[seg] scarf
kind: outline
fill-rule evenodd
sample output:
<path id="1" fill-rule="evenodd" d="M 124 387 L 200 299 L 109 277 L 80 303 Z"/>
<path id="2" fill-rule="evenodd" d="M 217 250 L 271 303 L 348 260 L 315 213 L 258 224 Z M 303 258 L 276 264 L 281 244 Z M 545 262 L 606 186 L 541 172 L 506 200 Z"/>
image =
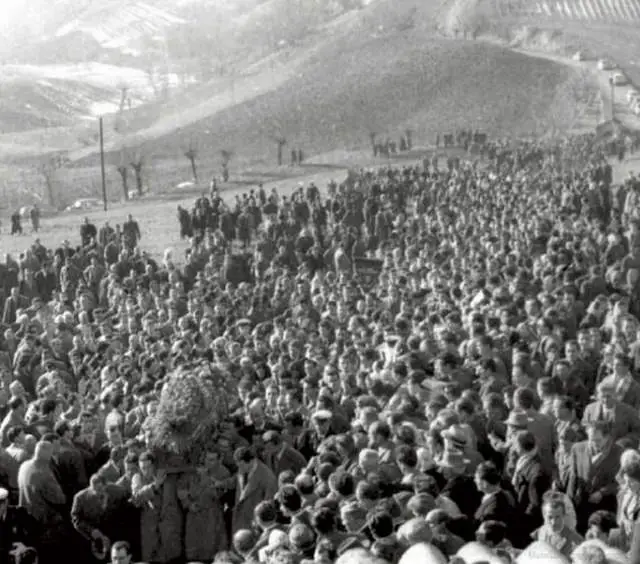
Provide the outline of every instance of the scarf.
<path id="1" fill-rule="evenodd" d="M 535 449 L 529 453 L 520 456 L 516 463 L 516 464 L 512 480 L 512 484 L 516 487 L 519 480 L 519 478 L 527 464 L 532 461 L 538 453 L 537 448 L 533 448 Z"/>

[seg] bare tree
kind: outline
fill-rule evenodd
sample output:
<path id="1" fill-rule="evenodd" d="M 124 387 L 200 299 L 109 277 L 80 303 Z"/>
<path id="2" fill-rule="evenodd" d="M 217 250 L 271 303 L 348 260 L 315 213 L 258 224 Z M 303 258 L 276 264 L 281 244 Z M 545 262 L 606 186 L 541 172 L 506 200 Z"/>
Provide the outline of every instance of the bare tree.
<path id="1" fill-rule="evenodd" d="M 68 161 L 67 157 L 61 154 L 51 156 L 47 157 L 45 161 L 39 166 L 39 172 L 42 174 L 45 184 L 46 193 L 49 204 L 52 208 L 56 208 L 56 196 L 55 192 L 56 176 L 59 169 L 63 168 Z"/>
<path id="2" fill-rule="evenodd" d="M 125 201 L 129 200 L 129 188 L 128 181 L 129 177 L 128 175 L 129 157 L 125 149 L 121 149 L 118 162 L 116 164 L 116 169 L 121 178 L 123 193 Z"/>
<path id="3" fill-rule="evenodd" d="M 370 141 L 372 149 L 373 155 L 375 156 L 377 155 L 376 146 L 377 135 L 375 132 L 371 131 L 369 134 Z"/>
<path id="4" fill-rule="evenodd" d="M 143 162 L 143 158 L 140 154 L 135 156 L 130 163 L 130 165 L 134 171 L 136 183 L 136 188 L 139 196 L 143 196 L 143 179 L 142 174 Z"/>
<path id="5" fill-rule="evenodd" d="M 188 149 L 184 154 L 189 161 L 191 166 L 193 177 L 196 184 L 198 183 L 198 179 L 196 163 L 196 159 L 198 155 L 198 151 L 192 143 L 191 143 Z"/>

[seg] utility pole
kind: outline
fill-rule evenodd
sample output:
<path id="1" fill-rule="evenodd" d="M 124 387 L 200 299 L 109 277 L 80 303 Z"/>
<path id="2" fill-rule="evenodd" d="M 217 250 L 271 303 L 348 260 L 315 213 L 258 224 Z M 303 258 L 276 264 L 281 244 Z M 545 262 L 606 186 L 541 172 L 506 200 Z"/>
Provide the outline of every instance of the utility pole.
<path id="1" fill-rule="evenodd" d="M 99 122 L 100 151 L 101 171 L 101 175 L 102 189 L 104 210 L 106 213 L 107 209 L 107 203 L 106 180 L 105 171 L 104 148 L 103 121 L 103 117 L 99 117 Z"/>

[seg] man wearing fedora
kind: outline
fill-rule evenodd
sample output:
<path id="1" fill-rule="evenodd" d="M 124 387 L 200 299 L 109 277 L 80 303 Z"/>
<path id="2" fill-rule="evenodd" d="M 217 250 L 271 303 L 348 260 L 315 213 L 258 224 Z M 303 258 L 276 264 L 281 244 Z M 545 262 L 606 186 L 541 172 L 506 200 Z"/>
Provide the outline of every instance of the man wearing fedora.
<path id="1" fill-rule="evenodd" d="M 480 504 L 481 497 L 476 488 L 473 477 L 467 471 L 470 461 L 464 457 L 462 452 L 455 450 L 445 449 L 438 463 L 439 471 L 445 480 L 445 484 L 440 495 L 447 498 L 456 504 L 461 513 L 468 518 L 471 519 Z"/>
<path id="2" fill-rule="evenodd" d="M 469 445 L 468 436 L 464 429 L 461 425 L 455 424 L 442 432 L 442 436 L 445 444 L 445 449 L 457 450 L 461 452 L 468 463 L 466 470 L 468 474 L 472 475 L 478 466 L 485 460 L 480 453 Z"/>

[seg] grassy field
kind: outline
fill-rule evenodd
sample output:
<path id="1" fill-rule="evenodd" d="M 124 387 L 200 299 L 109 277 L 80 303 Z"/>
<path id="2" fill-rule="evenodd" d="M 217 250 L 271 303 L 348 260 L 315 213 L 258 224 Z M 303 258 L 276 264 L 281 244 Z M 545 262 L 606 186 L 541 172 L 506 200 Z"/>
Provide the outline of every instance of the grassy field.
<path id="1" fill-rule="evenodd" d="M 24 236 L 9 236 L 10 222 L 3 220 L 0 236 L 0 251 L 16 255 L 25 250 L 37 236 L 46 246 L 56 246 L 67 240 L 74 245 L 79 244 L 79 229 L 84 217 L 88 217 L 99 227 L 107 220 L 113 226 L 123 223 L 130 212 L 139 222 L 142 234 L 142 247 L 158 259 L 162 257 L 166 248 L 173 248 L 175 259 L 180 260 L 188 243 L 179 239 L 179 225 L 177 219 L 177 205 L 191 208 L 196 197 L 196 193 L 174 194 L 166 199 L 158 198 L 134 201 L 125 205 L 120 203 L 112 204 L 106 213 L 102 209 L 85 212 L 68 212 L 43 219 L 40 232 L 36 234 L 32 233 L 29 222 L 23 222 Z M 304 177 L 304 182 L 314 182 L 320 187 L 324 187 L 333 179 L 340 183 L 346 176 L 346 170 L 342 168 L 314 167 L 299 170 L 301 176 L 285 178 L 265 183 L 265 188 L 269 191 L 275 186 L 281 194 L 289 194 Z M 222 197 L 230 203 L 235 199 L 235 195 L 250 190 L 246 185 L 229 184 L 223 187 Z"/>

